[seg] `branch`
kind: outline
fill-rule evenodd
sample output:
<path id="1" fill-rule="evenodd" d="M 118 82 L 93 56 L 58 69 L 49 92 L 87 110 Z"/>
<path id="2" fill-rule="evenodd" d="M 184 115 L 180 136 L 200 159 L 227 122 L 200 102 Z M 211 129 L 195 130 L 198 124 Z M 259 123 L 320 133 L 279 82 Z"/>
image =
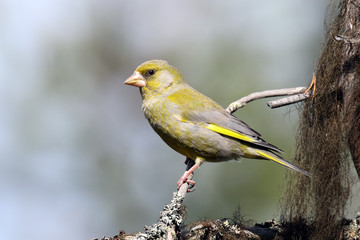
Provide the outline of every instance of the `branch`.
<path id="1" fill-rule="evenodd" d="M 144 239 L 142 240 L 151 239 L 166 239 L 170 240 L 174 239 L 178 239 L 178 235 L 180 234 L 180 230 L 184 223 L 186 213 L 185 208 L 183 201 L 185 197 L 187 192 L 193 191 L 193 188 L 188 183 L 184 183 L 177 192 L 173 192 L 173 197 L 170 203 L 164 206 L 163 210 L 160 215 L 158 222 L 150 226 L 144 226 L 144 232 L 140 232 L 136 234 L 125 235 L 122 239 L 130 240 L 135 239 Z M 190 160 L 186 162 L 187 164 L 186 171 L 190 169 L 194 165 L 194 161 Z M 193 176 L 191 173 L 187 179 L 191 180 Z"/>
<path id="2" fill-rule="evenodd" d="M 309 97 L 310 95 L 310 93 L 305 93 L 307 94 L 302 93 L 304 94 L 299 94 L 284 98 L 283 98 L 276 100 L 267 102 L 267 104 L 271 109 L 276 108 L 292 104 L 303 101 Z"/>
<path id="3" fill-rule="evenodd" d="M 264 98 L 280 96 L 291 95 L 303 93 L 306 91 L 306 87 L 297 87 L 295 88 L 287 88 L 283 89 L 267 90 L 265 91 L 252 93 L 247 96 L 243 97 L 232 103 L 228 106 L 226 110 L 230 113 L 234 113 L 237 109 L 241 108 L 251 101 Z M 302 99 L 306 99 L 308 96 L 301 94 L 305 97 Z M 291 105 L 291 102 L 286 103 Z"/>
<path id="4" fill-rule="evenodd" d="M 343 41 L 347 43 L 356 44 L 360 43 L 360 38 L 351 38 L 346 36 L 338 35 L 333 38 L 338 41 Z"/>
<path id="5" fill-rule="evenodd" d="M 310 95 L 309 90 L 312 89 L 312 97 L 314 97 L 316 86 L 316 79 L 315 74 L 313 74 L 312 81 L 308 88 L 304 87 L 288 88 L 282 89 L 268 90 L 260 92 L 256 92 L 237 100 L 229 105 L 226 110 L 231 114 L 237 110 L 237 109 L 241 108 L 247 104 L 247 103 L 258 99 L 272 97 L 290 95 L 294 95 L 292 96 L 268 102 L 267 105 L 271 108 L 275 108 L 284 106 L 306 100 Z"/>

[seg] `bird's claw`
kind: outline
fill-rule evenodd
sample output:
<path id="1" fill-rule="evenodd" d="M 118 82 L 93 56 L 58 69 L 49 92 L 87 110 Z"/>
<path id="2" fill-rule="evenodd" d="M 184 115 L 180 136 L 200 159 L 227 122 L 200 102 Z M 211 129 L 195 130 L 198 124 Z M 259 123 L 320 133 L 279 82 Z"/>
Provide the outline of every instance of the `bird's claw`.
<path id="1" fill-rule="evenodd" d="M 177 190 L 179 190 L 182 185 L 186 183 L 187 184 L 189 185 L 187 191 L 188 192 L 192 192 L 196 189 L 194 188 L 195 184 L 195 181 L 183 176 L 184 177 L 181 177 L 179 181 L 177 183 Z"/>

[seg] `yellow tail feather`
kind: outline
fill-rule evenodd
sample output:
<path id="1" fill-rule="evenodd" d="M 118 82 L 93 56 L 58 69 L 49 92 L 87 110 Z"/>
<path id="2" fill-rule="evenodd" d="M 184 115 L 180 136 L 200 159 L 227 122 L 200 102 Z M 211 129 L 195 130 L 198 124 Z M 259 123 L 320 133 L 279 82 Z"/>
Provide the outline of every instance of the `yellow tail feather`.
<path id="1" fill-rule="evenodd" d="M 292 170 L 298 171 L 299 172 L 307 176 L 311 177 L 311 174 L 308 172 L 304 170 L 303 170 L 287 161 L 276 155 L 272 153 L 263 151 L 261 150 L 256 150 L 256 151 L 259 155 L 265 159 L 271 160 L 275 162 Z"/>

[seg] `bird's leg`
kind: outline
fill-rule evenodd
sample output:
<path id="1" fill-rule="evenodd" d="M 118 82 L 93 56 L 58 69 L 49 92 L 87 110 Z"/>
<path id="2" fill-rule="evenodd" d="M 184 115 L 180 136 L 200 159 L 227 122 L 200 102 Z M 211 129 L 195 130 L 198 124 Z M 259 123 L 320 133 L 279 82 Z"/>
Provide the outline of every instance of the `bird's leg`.
<path id="1" fill-rule="evenodd" d="M 186 167 L 186 171 L 190 171 L 191 169 L 191 171 L 187 177 L 186 178 L 186 183 L 189 184 L 188 190 L 186 191 L 191 192 L 195 190 L 194 185 L 195 187 L 195 182 L 196 181 L 192 180 L 192 176 L 194 175 L 193 171 L 197 168 L 196 166 L 193 170 L 192 167 L 195 166 L 195 161 L 189 158 L 186 158 L 185 163 L 187 165 Z M 192 175 L 191 177 L 189 176 Z"/>
<path id="2" fill-rule="evenodd" d="M 198 165 L 195 164 L 194 160 L 187 158 L 186 161 L 187 165 L 186 170 L 182 176 L 177 183 L 177 189 L 179 190 L 181 186 L 185 183 L 189 184 L 189 188 L 188 191 L 190 191 L 189 189 L 193 188 L 195 184 L 195 181 L 191 180 L 189 177 L 198 166 Z"/>
<path id="3" fill-rule="evenodd" d="M 179 189 L 184 183 L 188 183 L 191 187 L 190 188 L 194 187 L 195 183 L 195 181 L 188 179 L 191 174 L 193 174 L 194 170 L 198 168 L 203 162 L 204 161 L 202 158 L 198 157 L 195 160 L 195 161 L 189 158 L 187 158 L 185 162 L 187 165 L 186 170 L 183 175 L 179 180 L 177 183 L 177 187 L 178 191 Z M 190 189 L 189 191 L 191 191 Z"/>

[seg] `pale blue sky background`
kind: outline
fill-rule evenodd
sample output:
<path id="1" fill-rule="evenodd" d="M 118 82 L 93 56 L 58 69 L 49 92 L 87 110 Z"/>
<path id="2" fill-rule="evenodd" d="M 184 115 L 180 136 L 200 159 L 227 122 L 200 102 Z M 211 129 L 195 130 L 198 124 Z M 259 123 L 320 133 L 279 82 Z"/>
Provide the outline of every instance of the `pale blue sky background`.
<path id="1" fill-rule="evenodd" d="M 191 1 L 137 0 L 131 1 L 99 0 L 83 1 L 8 1 L 0 2 L 0 220 L 0 239 L 88 239 L 116 234 L 121 230 L 128 232 L 138 231 L 156 221 L 163 206 L 170 201 L 178 179 L 184 171 L 184 158 L 165 145 L 149 126 L 141 111 L 141 99 L 137 89 L 122 85 L 124 81 L 142 61 L 156 58 L 167 60 L 180 69 L 188 83 L 226 107 L 230 102 L 252 92 L 274 88 L 304 86 L 308 84 L 321 47 L 327 1 L 284 1 L 244 1 Z M 272 162 L 245 160 L 241 162 L 204 164 L 196 174 L 197 190 L 186 198 L 189 221 L 207 217 L 212 218 L 230 217 L 239 204 L 246 218 L 262 221 L 278 216 L 278 203 L 283 191 L 285 170 Z M 290 161 L 294 153 L 296 126 L 298 113 L 295 106 L 274 110 L 267 109 L 264 101 L 257 101 L 238 111 L 236 115 L 262 133 L 265 139 L 285 150 L 284 156 Z"/>

